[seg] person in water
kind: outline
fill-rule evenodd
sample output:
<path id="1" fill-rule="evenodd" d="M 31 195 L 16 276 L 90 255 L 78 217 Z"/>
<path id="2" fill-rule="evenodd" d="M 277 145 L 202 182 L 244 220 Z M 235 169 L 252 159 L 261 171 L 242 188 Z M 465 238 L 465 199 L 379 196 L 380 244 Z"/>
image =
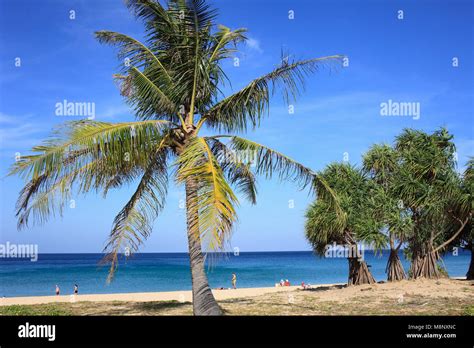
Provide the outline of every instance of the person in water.
<path id="1" fill-rule="evenodd" d="M 60 289 L 58 285 L 56 285 L 56 290 L 55 290 L 57 297 L 60 293 Z"/>
<path id="2" fill-rule="evenodd" d="M 237 278 L 235 273 L 232 273 L 232 285 L 233 289 L 236 289 L 236 284 Z"/>
<path id="3" fill-rule="evenodd" d="M 78 293 L 78 286 L 76 283 L 74 286 L 74 294 L 77 295 Z"/>

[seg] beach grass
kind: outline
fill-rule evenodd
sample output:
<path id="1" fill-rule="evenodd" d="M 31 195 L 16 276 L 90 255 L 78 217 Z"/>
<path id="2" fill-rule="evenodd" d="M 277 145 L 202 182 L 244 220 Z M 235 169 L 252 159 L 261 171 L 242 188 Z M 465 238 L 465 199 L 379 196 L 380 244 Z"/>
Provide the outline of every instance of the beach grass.
<path id="1" fill-rule="evenodd" d="M 6 306 L 0 307 L 0 315 L 7 316 L 63 316 L 74 315 L 74 312 L 64 303 L 56 303 L 52 304 L 48 304 L 26 305 L 16 305 Z"/>
<path id="2" fill-rule="evenodd" d="M 218 301 L 225 315 L 363 315 L 463 315 L 470 316 L 474 315 L 474 282 L 444 279 L 440 280 L 406 281 L 362 286 L 325 286 L 310 290 L 298 290 L 287 292 L 276 292 L 255 296 L 227 299 Z M 118 301 L 100 302 L 87 301 L 83 302 L 0 306 L 0 315 L 136 315 L 192 315 L 192 306 L 191 302 L 169 301 L 154 301 L 146 302 Z"/>
<path id="3" fill-rule="evenodd" d="M 403 304 L 389 298 L 383 297 L 376 301 L 367 296 L 355 298 L 349 303 L 342 303 L 338 301 L 319 301 L 311 296 L 302 296 L 297 299 L 298 303 L 287 303 L 286 299 L 276 295 L 269 295 L 252 298 L 218 301 L 221 307 L 226 315 L 322 315 L 336 316 L 341 315 L 459 315 L 474 316 L 474 301 L 468 303 L 458 298 L 428 299 L 421 296 L 408 296 Z M 64 303 L 29 305 L 17 305 L 0 307 L 0 315 L 7 316 L 59 316 L 82 315 L 105 315 L 109 316 L 124 315 L 192 315 L 192 304 L 188 302 L 182 303 L 177 301 L 135 302 L 117 302 L 85 302 L 72 304 Z"/>

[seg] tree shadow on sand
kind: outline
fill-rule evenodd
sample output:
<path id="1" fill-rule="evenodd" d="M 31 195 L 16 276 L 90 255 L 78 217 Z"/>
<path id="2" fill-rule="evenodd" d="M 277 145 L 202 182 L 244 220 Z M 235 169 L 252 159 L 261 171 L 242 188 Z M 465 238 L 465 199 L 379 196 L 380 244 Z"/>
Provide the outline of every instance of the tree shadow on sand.
<path id="1" fill-rule="evenodd" d="M 347 284 L 341 284 L 339 285 L 321 286 L 316 287 L 318 288 L 310 288 L 302 290 L 300 288 L 300 291 L 317 292 L 333 290 L 345 288 L 347 287 Z"/>
<path id="2" fill-rule="evenodd" d="M 139 302 L 134 304 L 133 309 L 148 311 L 160 311 L 170 309 L 179 309 L 186 306 L 192 305 L 192 303 L 190 302 L 166 301 L 160 301 L 158 302 Z"/>
<path id="3" fill-rule="evenodd" d="M 107 308 L 102 308 L 100 315 L 157 315 L 166 314 L 166 312 L 175 310 L 179 311 L 179 313 L 187 307 L 192 308 L 192 302 L 164 301 L 153 301 L 151 302 L 132 302 L 125 304 L 119 303 Z M 98 313 L 93 313 L 94 315 Z"/>

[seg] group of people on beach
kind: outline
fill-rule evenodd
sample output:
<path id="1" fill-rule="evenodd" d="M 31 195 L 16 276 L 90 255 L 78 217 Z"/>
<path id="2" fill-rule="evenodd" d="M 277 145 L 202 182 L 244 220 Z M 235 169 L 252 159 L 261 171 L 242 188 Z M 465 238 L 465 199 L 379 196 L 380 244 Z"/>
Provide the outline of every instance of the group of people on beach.
<path id="1" fill-rule="evenodd" d="M 277 283 L 276 286 L 291 286 L 291 284 L 288 279 L 285 280 L 281 279 L 280 283 Z M 232 277 L 231 281 L 233 290 L 234 289 L 236 289 L 237 277 L 235 273 L 232 273 Z M 302 281 L 301 285 L 303 289 L 307 289 L 311 286 L 310 284 L 306 284 Z M 78 293 L 78 286 L 79 285 L 75 284 L 73 290 L 75 295 L 79 294 Z M 55 292 L 58 297 L 60 294 L 60 288 L 57 284 L 56 287 Z M 218 290 L 223 290 L 226 288 L 220 287 L 222 288 L 218 288 Z"/>
<path id="2" fill-rule="evenodd" d="M 74 295 L 77 295 L 78 293 L 78 286 L 79 285 L 75 284 L 73 289 L 74 293 Z M 60 288 L 56 283 L 56 287 L 55 292 L 58 297 L 60 294 Z"/>
<path id="3" fill-rule="evenodd" d="M 288 279 L 285 280 L 281 279 L 280 282 L 275 284 L 276 288 L 277 287 L 291 286 L 291 284 Z M 303 281 L 301 284 L 302 289 L 305 290 L 311 288 L 311 284 L 307 284 Z"/>
<path id="4" fill-rule="evenodd" d="M 279 285 L 280 286 L 291 286 L 291 284 L 288 279 L 285 280 L 281 279 Z"/>
<path id="5" fill-rule="evenodd" d="M 275 284 L 275 286 L 282 286 L 280 287 L 287 286 L 291 286 L 291 284 L 289 280 L 287 279 L 285 280 L 281 279 L 280 282 Z M 232 278 L 231 280 L 233 289 L 237 289 L 236 288 L 237 277 L 235 273 L 232 273 Z M 307 284 L 303 281 L 301 284 L 302 289 L 305 290 L 311 288 L 311 284 Z M 216 289 L 218 290 L 225 290 L 224 286 L 219 288 Z"/>
<path id="6" fill-rule="evenodd" d="M 237 277 L 235 273 L 232 273 L 231 284 L 232 282 L 232 288 L 236 290 Z M 291 284 L 288 279 L 285 280 L 281 279 L 280 283 L 276 284 L 276 286 L 291 286 Z M 301 285 L 303 289 L 309 288 L 311 284 L 306 284 L 302 281 Z M 79 285 L 75 284 L 73 290 L 75 295 L 79 294 L 78 293 L 78 286 Z M 55 292 L 58 297 L 60 294 L 60 289 L 59 285 L 56 285 L 56 287 Z M 224 290 L 223 286 L 222 288 L 217 288 L 220 290 Z"/>

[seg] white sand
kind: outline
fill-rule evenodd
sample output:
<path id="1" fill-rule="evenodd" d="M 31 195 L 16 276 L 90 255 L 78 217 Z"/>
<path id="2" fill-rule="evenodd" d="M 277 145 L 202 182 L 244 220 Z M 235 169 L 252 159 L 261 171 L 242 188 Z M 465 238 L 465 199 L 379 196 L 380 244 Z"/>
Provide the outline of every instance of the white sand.
<path id="1" fill-rule="evenodd" d="M 156 292 L 134 293 L 95 294 L 48 296 L 34 296 L 22 297 L 0 298 L 0 305 L 26 305 L 46 303 L 67 302 L 92 301 L 102 302 L 109 301 L 126 301 L 137 302 L 160 301 L 169 301 L 174 300 L 182 302 L 192 302 L 192 296 L 191 291 L 172 291 L 168 292 Z M 294 286 L 287 287 L 250 288 L 218 290 L 213 290 L 216 300 L 223 300 L 233 298 L 249 297 L 278 292 L 292 291 L 302 287 Z"/>
<path id="2" fill-rule="evenodd" d="M 344 287 L 334 286 L 339 284 L 329 284 L 313 285 L 311 289 L 318 289 L 324 291 L 310 292 L 315 295 L 322 301 L 350 302 L 355 297 L 362 295 L 395 298 L 406 295 L 419 295 L 429 297 L 450 297 L 455 295 L 462 298 L 472 298 L 474 294 L 474 281 L 460 280 L 465 277 L 457 277 L 457 279 L 426 280 L 420 279 L 413 281 L 404 280 L 400 282 L 379 284 Z M 119 301 L 132 302 L 167 301 L 192 302 L 191 291 L 173 291 L 167 292 L 125 293 L 105 294 L 46 296 L 0 298 L 0 305 L 27 305 L 47 303 L 91 301 L 96 302 Z M 244 288 L 239 289 L 213 290 L 214 295 L 217 300 L 223 300 L 236 298 L 253 297 L 267 294 L 296 291 L 301 286 L 292 286 L 288 287 Z"/>

